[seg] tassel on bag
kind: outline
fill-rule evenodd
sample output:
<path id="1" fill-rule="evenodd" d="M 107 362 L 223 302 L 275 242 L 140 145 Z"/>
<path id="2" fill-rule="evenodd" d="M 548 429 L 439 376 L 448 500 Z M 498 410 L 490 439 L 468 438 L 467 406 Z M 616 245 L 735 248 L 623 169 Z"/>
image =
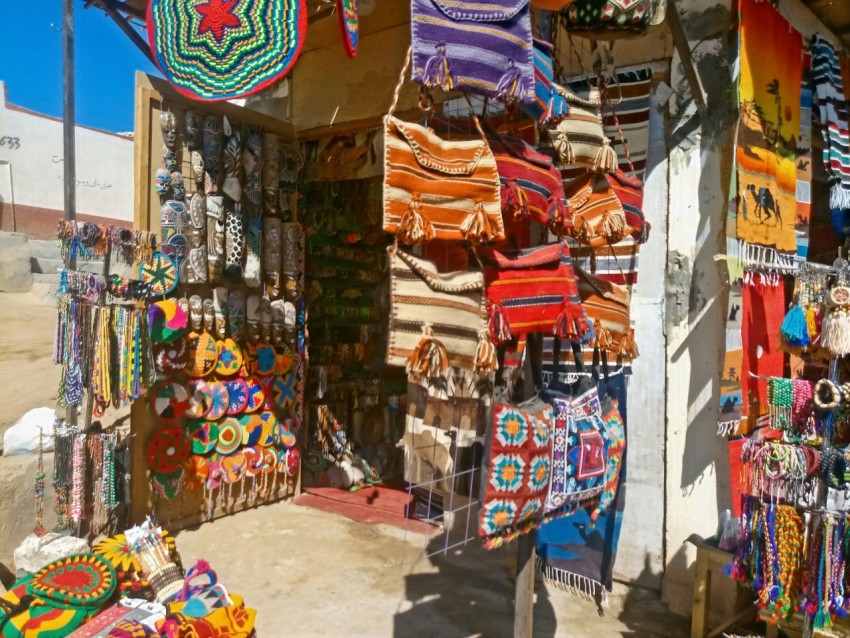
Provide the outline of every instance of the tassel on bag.
<path id="1" fill-rule="evenodd" d="M 570 211 L 564 200 L 556 195 L 552 195 L 548 201 L 548 214 L 550 223 L 555 225 L 560 229 L 566 229 L 572 227 L 572 222 L 570 218 Z"/>
<path id="2" fill-rule="evenodd" d="M 557 317 L 553 332 L 558 338 L 573 341 L 582 341 L 591 329 L 585 318 L 576 309 L 573 304 L 565 300 L 562 306 L 561 311 Z"/>
<path id="3" fill-rule="evenodd" d="M 631 328 L 621 339 L 617 352 L 618 356 L 624 360 L 630 361 L 635 359 L 639 356 L 639 352 L 637 346 L 634 336 L 634 331 Z"/>
<path id="4" fill-rule="evenodd" d="M 617 166 L 617 156 L 616 152 L 610 144 L 610 142 L 606 137 L 602 146 L 598 152 L 594 164 L 594 170 L 597 172 L 610 173 L 616 170 Z"/>
<path id="5" fill-rule="evenodd" d="M 845 356 L 850 354 L 850 315 L 845 309 L 838 309 L 827 314 L 823 320 L 821 330 L 821 338 L 820 345 L 830 351 L 836 356 Z"/>
<path id="6" fill-rule="evenodd" d="M 476 374 L 484 374 L 494 372 L 498 369 L 498 360 L 495 346 L 489 338 L 489 333 L 487 329 L 481 329 L 478 334 L 478 343 L 475 355 L 475 370 Z"/>
<path id="7" fill-rule="evenodd" d="M 491 241 L 498 236 L 498 229 L 494 221 L 485 211 L 481 202 L 476 202 L 473 212 L 469 214 L 461 226 L 461 231 L 464 237 L 469 240 L 483 242 Z"/>
<path id="8" fill-rule="evenodd" d="M 600 321 L 598 319 L 594 321 L 593 327 L 595 338 L 593 343 L 594 347 L 603 350 L 609 351 L 612 349 L 613 341 L 610 331 L 603 327 Z"/>
<path id="9" fill-rule="evenodd" d="M 512 337 L 509 324 L 505 316 L 504 309 L 501 304 L 493 303 L 490 308 L 488 327 L 492 341 L 496 344 L 502 344 L 510 341 Z"/>
<path id="10" fill-rule="evenodd" d="M 780 330 L 781 335 L 788 347 L 807 347 L 810 343 L 810 336 L 807 323 L 807 318 L 805 313 L 800 306 L 794 304 L 786 315 L 781 325 Z"/>
<path id="11" fill-rule="evenodd" d="M 810 339 L 810 343 L 814 343 L 818 337 L 820 332 L 820 324 L 818 312 L 816 306 L 811 305 L 806 308 L 805 314 L 808 334 Z"/>
<path id="12" fill-rule="evenodd" d="M 408 210 L 401 218 L 399 222 L 397 233 L 400 239 L 406 243 L 413 244 L 419 244 L 426 240 L 432 239 L 434 235 L 434 231 L 430 222 L 421 215 L 421 204 L 418 197 L 414 196 L 410 201 Z"/>
<path id="13" fill-rule="evenodd" d="M 500 80 L 496 87 L 497 98 L 507 101 L 515 100 L 521 98 L 525 92 L 525 88 L 522 79 L 522 70 L 516 66 L 513 60 L 510 60 L 509 67 Z"/>
<path id="14" fill-rule="evenodd" d="M 441 88 L 444 90 L 450 90 L 454 88 L 454 84 L 452 79 L 450 62 L 446 53 L 446 48 L 444 44 L 437 47 L 437 52 L 433 56 L 429 58 L 424 67 L 422 79 L 425 85 L 432 88 Z"/>
<path id="15" fill-rule="evenodd" d="M 422 337 L 418 344 L 409 357 L 406 369 L 408 374 L 413 374 L 423 377 L 440 377 L 448 370 L 448 354 L 443 344 L 434 336 L 433 329 L 429 322 L 422 325 Z"/>
<path id="16" fill-rule="evenodd" d="M 502 197 L 504 213 L 513 215 L 514 219 L 524 219 L 528 217 L 530 213 L 528 207 L 528 196 L 524 189 L 517 184 L 516 180 L 509 178 L 506 182 L 504 195 Z"/>
<path id="17" fill-rule="evenodd" d="M 559 124 L 553 145 L 559 156 L 559 160 L 562 165 L 572 165 L 574 162 L 574 154 L 567 131 L 562 129 Z"/>
<path id="18" fill-rule="evenodd" d="M 624 216 L 620 214 L 613 214 L 609 213 L 606 214 L 602 224 L 602 234 L 604 237 L 611 238 L 610 243 L 615 243 L 620 241 L 625 235 L 627 229 Z"/>

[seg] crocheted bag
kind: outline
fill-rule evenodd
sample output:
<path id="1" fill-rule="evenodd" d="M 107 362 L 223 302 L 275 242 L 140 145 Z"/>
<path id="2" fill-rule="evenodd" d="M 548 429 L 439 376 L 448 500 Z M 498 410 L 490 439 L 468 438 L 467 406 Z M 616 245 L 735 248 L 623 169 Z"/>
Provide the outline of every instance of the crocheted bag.
<path id="1" fill-rule="evenodd" d="M 563 339 L 579 341 L 589 336 L 590 326 L 580 301 L 568 245 L 563 242 L 544 246 L 514 251 L 500 251 L 492 248 L 483 250 L 483 257 L 496 265 L 485 267 L 486 295 L 489 308 L 489 326 L 491 338 L 495 343 L 503 343 L 515 337 L 537 332 L 555 335 Z"/>
<path id="2" fill-rule="evenodd" d="M 491 548 L 499 546 L 503 540 L 509 540 L 534 528 L 542 516 L 551 478 L 552 446 L 550 431 L 553 419 L 553 407 L 537 398 L 518 405 L 497 402 L 493 409 L 492 427 L 487 440 L 486 466 L 483 471 L 486 482 L 482 488 L 483 494 L 479 525 L 479 536 L 489 540 L 484 544 Z"/>
<path id="3" fill-rule="evenodd" d="M 596 32 L 610 40 L 613 34 L 621 31 L 624 37 L 636 32 L 644 32 L 648 26 L 660 24 L 665 16 L 666 4 L 665 0 L 576 0 L 561 12 L 565 19 L 567 29 L 571 32 Z"/>
<path id="4" fill-rule="evenodd" d="M 523 141 L 498 134 L 495 130 L 490 129 L 488 141 L 496 160 L 501 188 L 500 195 L 504 220 L 530 218 L 542 224 L 554 223 L 559 226 L 568 223 L 569 213 L 559 170 L 555 167 L 550 157 L 535 150 Z"/>
<path id="5" fill-rule="evenodd" d="M 574 398 L 548 389 L 543 396 L 551 402 L 554 412 L 552 431 L 552 470 L 550 487 L 545 506 L 545 514 L 555 514 L 564 507 L 579 502 L 584 502 L 604 491 L 610 441 L 602 419 L 600 399 L 595 386 Z"/>
<path id="6" fill-rule="evenodd" d="M 610 183 L 604 176 L 592 172 L 588 172 L 565 185 L 565 191 L 572 215 L 572 224 L 563 229 L 565 233 L 580 243 L 596 248 L 617 243 L 633 232 L 626 222 L 626 216 L 620 201 Z"/>
<path id="7" fill-rule="evenodd" d="M 593 345 L 603 351 L 610 352 L 625 360 L 632 360 L 639 355 L 630 323 L 630 308 L 631 294 L 628 288 L 606 280 L 591 274 L 579 267 L 575 267 L 579 295 L 588 319 L 593 322 L 595 338 Z"/>
<path id="8" fill-rule="evenodd" d="M 561 168 L 578 166 L 605 173 L 614 171 L 618 164 L 617 154 L 604 132 L 601 111 L 602 100 L 597 88 L 590 89 L 587 97 L 581 97 L 564 87 L 553 84 L 556 91 L 563 95 L 569 106 L 568 114 L 553 129 L 547 129 L 548 136 L 558 155 Z"/>
<path id="9" fill-rule="evenodd" d="M 553 84 L 554 79 L 552 55 L 553 45 L 549 42 L 535 38 L 533 54 L 535 86 L 535 99 L 533 103 L 525 103 L 522 107 L 525 112 L 539 122 L 544 124 L 554 120 L 556 121 L 565 116 L 569 110 L 569 106 L 564 95 L 554 89 Z"/>
<path id="10" fill-rule="evenodd" d="M 531 20 L 529 0 L 492 0 L 486 4 L 474 0 L 411 0 L 411 17 L 413 57 L 413 79 L 430 87 L 438 87 L 444 90 L 459 90 L 499 99 L 531 102 L 535 99 Z"/>
<path id="11" fill-rule="evenodd" d="M 439 273 L 432 263 L 390 247 L 390 315 L 387 360 L 388 365 L 406 366 L 409 373 L 424 377 L 445 376 L 450 366 L 479 372 L 496 370 L 495 351 L 488 338 L 484 294 L 484 278 L 481 272 L 463 272 Z"/>
<path id="12" fill-rule="evenodd" d="M 384 151 L 383 230 L 394 234 L 404 243 L 415 244 L 432 239 L 486 241 L 505 239 L 499 193 L 499 182 L 495 158 L 490 150 L 477 118 L 472 116 L 482 139 L 469 141 L 444 141 L 423 126 L 397 119 L 394 114 L 410 57 L 409 50 L 388 115 L 384 119 L 385 147 Z"/>

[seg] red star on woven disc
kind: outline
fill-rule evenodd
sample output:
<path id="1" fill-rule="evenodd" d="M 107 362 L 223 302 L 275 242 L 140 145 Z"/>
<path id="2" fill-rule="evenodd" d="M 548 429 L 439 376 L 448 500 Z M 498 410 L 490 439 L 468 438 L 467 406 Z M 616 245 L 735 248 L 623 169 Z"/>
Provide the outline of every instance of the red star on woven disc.
<path id="1" fill-rule="evenodd" d="M 239 0 L 209 0 L 206 4 L 199 5 L 195 8 L 203 17 L 199 26 L 199 30 L 201 34 L 211 31 L 217 40 L 221 40 L 223 36 L 225 28 L 230 27 L 238 27 L 241 23 L 238 17 L 233 14 L 233 9 Z"/>

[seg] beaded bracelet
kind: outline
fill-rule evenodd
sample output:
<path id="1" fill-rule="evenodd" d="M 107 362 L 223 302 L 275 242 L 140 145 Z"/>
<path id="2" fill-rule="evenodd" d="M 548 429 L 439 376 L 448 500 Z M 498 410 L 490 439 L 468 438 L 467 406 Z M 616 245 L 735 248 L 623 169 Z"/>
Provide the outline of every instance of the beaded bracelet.
<path id="1" fill-rule="evenodd" d="M 813 401 L 815 406 L 822 411 L 830 411 L 838 407 L 841 401 L 841 394 L 837 385 L 832 381 L 828 379 L 822 379 L 817 382 L 814 390 Z M 821 398 L 824 393 L 824 388 L 828 389 L 831 399 L 828 403 L 824 403 Z"/>

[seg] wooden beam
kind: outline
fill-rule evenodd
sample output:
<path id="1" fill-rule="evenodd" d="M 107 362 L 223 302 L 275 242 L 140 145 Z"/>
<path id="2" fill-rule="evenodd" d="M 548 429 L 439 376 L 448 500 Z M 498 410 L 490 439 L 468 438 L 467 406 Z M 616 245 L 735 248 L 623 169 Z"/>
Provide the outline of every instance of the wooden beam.
<path id="1" fill-rule="evenodd" d="M 155 65 L 156 63 L 153 55 L 147 42 L 141 36 L 137 30 L 133 28 L 126 16 L 120 13 L 122 7 L 126 8 L 126 5 L 122 5 L 114 0 L 96 0 L 107 14 L 130 39 L 143 54 Z"/>
<path id="2" fill-rule="evenodd" d="M 517 541 L 518 563 L 515 591 L 514 638 L 533 638 L 534 590 L 536 568 L 536 532 L 532 532 L 519 536 Z"/>
<path id="3" fill-rule="evenodd" d="M 666 16 L 670 27 L 674 45 L 680 56 L 686 78 L 689 84 L 698 112 L 703 116 L 707 114 L 707 96 L 700 77 L 698 69 L 692 56 L 688 38 L 683 26 L 676 2 L 676 0 L 668 0 Z"/>

